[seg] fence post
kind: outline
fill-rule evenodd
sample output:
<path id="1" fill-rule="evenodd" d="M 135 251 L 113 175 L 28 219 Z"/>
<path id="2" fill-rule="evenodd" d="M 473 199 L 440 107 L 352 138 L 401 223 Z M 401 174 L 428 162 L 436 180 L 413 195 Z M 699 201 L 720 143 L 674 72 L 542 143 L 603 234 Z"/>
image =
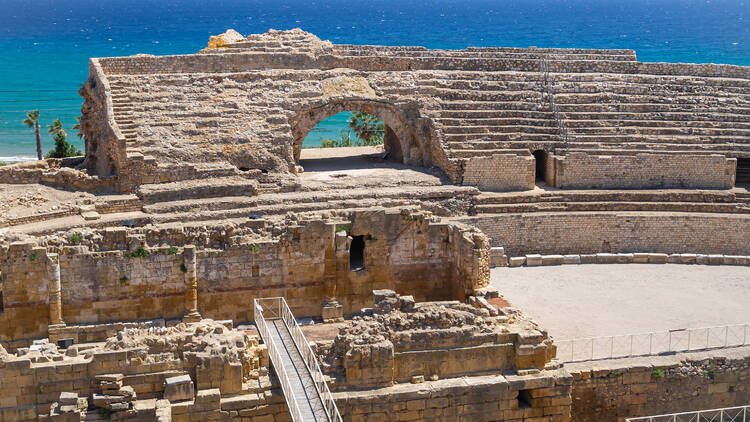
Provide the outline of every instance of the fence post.
<path id="1" fill-rule="evenodd" d="M 653 331 L 649 336 L 649 354 L 652 354 L 653 352 L 652 348 L 653 342 Z"/>
<path id="2" fill-rule="evenodd" d="M 630 352 L 629 356 L 632 356 L 633 354 L 633 335 L 631 335 L 630 338 Z"/>
<path id="3" fill-rule="evenodd" d="M 672 350 L 671 344 L 672 336 L 672 332 L 670 329 L 668 339 L 668 352 L 671 352 Z"/>

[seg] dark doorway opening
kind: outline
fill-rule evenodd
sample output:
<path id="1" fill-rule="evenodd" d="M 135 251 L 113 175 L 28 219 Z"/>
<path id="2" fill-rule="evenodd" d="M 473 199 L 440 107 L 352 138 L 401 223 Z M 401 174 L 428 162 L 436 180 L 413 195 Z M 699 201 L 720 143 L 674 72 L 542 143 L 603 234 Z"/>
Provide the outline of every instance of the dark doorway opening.
<path id="1" fill-rule="evenodd" d="M 0 313 L 2 313 L 4 312 L 3 297 L 3 293 L 4 292 L 0 291 Z"/>
<path id="2" fill-rule="evenodd" d="M 737 158 L 736 179 L 737 184 L 741 183 L 744 184 L 750 183 L 750 158 Z"/>
<path id="3" fill-rule="evenodd" d="M 365 245 L 364 236 L 353 236 L 350 247 L 350 271 L 361 271 L 365 269 L 364 255 L 364 251 Z"/>
<path id="4" fill-rule="evenodd" d="M 537 150 L 532 153 L 535 159 L 536 166 L 535 173 L 536 175 L 535 180 L 538 182 L 542 182 L 546 181 L 546 176 L 548 153 L 543 150 Z"/>
<path id="5" fill-rule="evenodd" d="M 526 409 L 531 408 L 531 390 L 520 390 L 518 393 L 518 409 Z"/>

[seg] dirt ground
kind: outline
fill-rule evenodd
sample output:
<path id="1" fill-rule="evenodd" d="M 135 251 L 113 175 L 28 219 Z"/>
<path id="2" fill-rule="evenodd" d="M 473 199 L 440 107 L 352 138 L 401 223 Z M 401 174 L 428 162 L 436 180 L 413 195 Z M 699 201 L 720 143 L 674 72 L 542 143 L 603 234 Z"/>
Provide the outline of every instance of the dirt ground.
<path id="1" fill-rule="evenodd" d="M 382 158 L 383 151 L 382 147 L 347 147 L 343 148 L 308 148 L 301 150 L 300 165 L 304 168 L 304 172 L 299 176 L 302 187 L 313 190 L 331 188 L 337 188 L 412 185 L 427 186 L 448 183 L 442 176 L 441 171 L 409 166 Z"/>
<path id="2" fill-rule="evenodd" d="M 533 318 L 555 338 L 561 339 L 641 333 L 683 328 L 697 328 L 750 322 L 750 267 L 665 264 L 591 264 L 536 267 L 494 268 L 491 274 L 492 283 L 511 304 Z"/>
<path id="3" fill-rule="evenodd" d="M 46 213 L 65 210 L 75 206 L 79 200 L 86 198 L 94 198 L 93 194 L 82 192 L 73 192 L 42 185 L 12 184 L 0 184 L 0 219 L 10 219 L 42 213 Z"/>

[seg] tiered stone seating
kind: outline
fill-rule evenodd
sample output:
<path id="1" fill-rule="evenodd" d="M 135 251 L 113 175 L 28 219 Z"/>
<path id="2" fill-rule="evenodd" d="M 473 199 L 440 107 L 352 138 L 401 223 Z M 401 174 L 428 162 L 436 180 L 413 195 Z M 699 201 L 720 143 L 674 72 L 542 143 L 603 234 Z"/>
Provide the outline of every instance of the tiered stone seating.
<path id="1" fill-rule="evenodd" d="M 478 214 L 580 211 L 644 211 L 722 213 L 750 213 L 750 204 L 739 194 L 727 191 L 697 190 L 670 190 L 666 191 L 654 190 L 608 190 L 556 191 L 536 191 L 520 193 L 483 193 L 475 197 L 475 205 L 470 212 Z"/>
<path id="2" fill-rule="evenodd" d="M 509 153 L 528 153 L 530 149 L 548 146 L 562 145 L 545 91 L 543 75 L 538 73 L 499 72 L 493 73 L 456 72 L 436 74 L 429 72 L 421 72 L 419 84 L 421 94 L 439 98 L 441 108 L 435 121 L 437 127 L 442 131 L 450 158 L 465 158 L 488 155 L 496 152 Z"/>
<path id="3" fill-rule="evenodd" d="M 735 153 L 739 151 L 750 151 L 750 80 L 736 79 L 628 74 L 552 74 L 555 98 L 570 136 L 569 150 L 594 152 L 602 150 L 641 151 L 677 151 Z"/>

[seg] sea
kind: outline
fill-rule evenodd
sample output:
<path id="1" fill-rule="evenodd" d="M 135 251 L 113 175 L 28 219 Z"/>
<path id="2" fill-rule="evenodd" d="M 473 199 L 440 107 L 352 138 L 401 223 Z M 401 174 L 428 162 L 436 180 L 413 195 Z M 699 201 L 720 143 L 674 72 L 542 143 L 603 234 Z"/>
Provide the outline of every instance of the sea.
<path id="1" fill-rule="evenodd" d="M 627 48 L 636 50 L 639 60 L 653 62 L 723 63 L 750 66 L 750 0 L 349 0 L 0 0 L 0 161 L 29 160 L 35 157 L 34 131 L 22 124 L 26 111 L 39 109 L 44 127 L 58 116 L 69 130 L 80 113 L 82 100 L 77 91 L 87 78 L 89 57 L 120 56 L 144 53 L 161 55 L 194 53 L 205 46 L 209 37 L 232 28 L 244 34 L 264 32 L 270 28 L 281 29 L 301 28 L 336 43 L 394 45 L 419 45 L 431 48 L 457 49 L 472 46 L 603 48 Z M 305 139 L 305 147 L 318 146 L 323 138 L 337 138 L 341 129 L 345 129 L 348 114 L 339 114 L 324 121 Z M 82 141 L 70 129 L 68 137 L 82 149 Z M 44 132 L 44 151 L 52 147 L 52 138 Z"/>

